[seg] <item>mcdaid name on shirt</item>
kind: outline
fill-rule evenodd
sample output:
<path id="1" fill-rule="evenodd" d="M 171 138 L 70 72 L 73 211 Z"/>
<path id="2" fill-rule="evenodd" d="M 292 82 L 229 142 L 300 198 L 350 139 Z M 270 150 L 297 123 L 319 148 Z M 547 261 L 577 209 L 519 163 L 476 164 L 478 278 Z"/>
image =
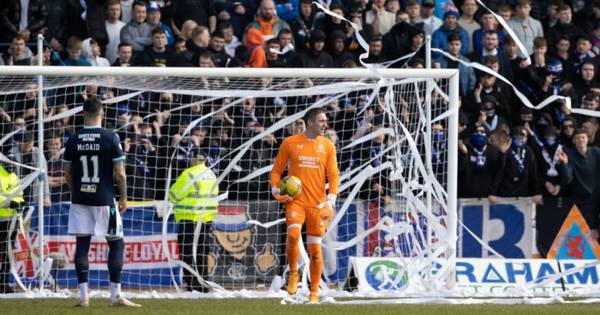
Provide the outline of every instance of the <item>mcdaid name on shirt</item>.
<path id="1" fill-rule="evenodd" d="M 84 144 L 77 144 L 77 151 L 99 151 L 100 149 L 100 144 L 94 143 L 86 143 Z"/>

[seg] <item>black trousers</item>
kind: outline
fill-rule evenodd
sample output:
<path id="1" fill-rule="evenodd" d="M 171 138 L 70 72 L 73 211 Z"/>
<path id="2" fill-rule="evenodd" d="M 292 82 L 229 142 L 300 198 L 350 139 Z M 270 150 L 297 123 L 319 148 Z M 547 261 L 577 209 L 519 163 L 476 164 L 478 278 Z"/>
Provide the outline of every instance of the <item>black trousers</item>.
<path id="1" fill-rule="evenodd" d="M 10 272 L 10 262 L 8 252 L 9 244 L 13 244 L 16 236 L 16 230 L 9 234 L 10 220 L 5 220 L 0 222 L 0 293 L 4 292 L 4 286 L 8 285 L 8 279 Z"/>
<path id="2" fill-rule="evenodd" d="M 194 264 L 193 251 L 193 246 L 194 234 L 197 223 L 192 221 L 187 221 L 183 220 L 178 223 L 178 240 L 180 260 L 181 260 L 195 270 L 205 279 L 208 274 L 208 256 L 210 252 L 210 233 L 212 224 L 210 222 L 206 223 L 202 223 L 199 233 L 198 241 L 196 249 L 196 261 Z M 202 287 L 196 277 L 190 273 L 187 269 L 183 268 L 183 280 L 187 285 L 187 290 L 195 290 L 201 292 L 208 292 L 208 288 Z"/>

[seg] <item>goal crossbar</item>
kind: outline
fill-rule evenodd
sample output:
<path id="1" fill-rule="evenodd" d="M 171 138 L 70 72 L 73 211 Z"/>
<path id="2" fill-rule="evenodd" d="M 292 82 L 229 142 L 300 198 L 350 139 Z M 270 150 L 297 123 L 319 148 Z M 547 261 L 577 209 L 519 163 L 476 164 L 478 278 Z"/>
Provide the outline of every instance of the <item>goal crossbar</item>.
<path id="1" fill-rule="evenodd" d="M 49 66 L 32 66 L 28 67 L 18 66 L 2 66 L 0 70 L 0 75 L 15 75 L 20 76 L 31 75 L 54 76 L 138 76 L 161 77 L 169 76 L 178 77 L 264 77 L 268 78 L 283 77 L 337 78 L 409 78 L 438 79 L 449 79 L 458 75 L 458 70 L 454 69 L 377 69 L 372 71 L 368 69 L 359 68 L 347 69 L 295 68 L 194 68 L 128 67 L 71 67 Z"/>

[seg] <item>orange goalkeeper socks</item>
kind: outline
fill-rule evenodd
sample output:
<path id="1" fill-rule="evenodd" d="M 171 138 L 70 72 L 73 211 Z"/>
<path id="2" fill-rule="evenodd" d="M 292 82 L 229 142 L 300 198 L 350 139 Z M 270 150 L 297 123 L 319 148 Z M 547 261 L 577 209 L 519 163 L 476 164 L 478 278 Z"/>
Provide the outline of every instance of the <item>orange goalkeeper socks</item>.
<path id="1" fill-rule="evenodd" d="M 321 243 L 315 243 L 313 244 L 308 244 L 308 246 L 310 257 L 310 268 L 309 266 L 311 285 L 311 293 L 318 293 L 319 287 L 322 271 L 323 260 L 321 247 Z"/>
<path id="2" fill-rule="evenodd" d="M 289 267 L 290 265 L 290 272 L 294 273 L 298 271 L 299 247 L 298 245 L 300 237 L 300 228 L 293 228 L 288 230 L 288 235 L 286 245 L 286 251 Z"/>

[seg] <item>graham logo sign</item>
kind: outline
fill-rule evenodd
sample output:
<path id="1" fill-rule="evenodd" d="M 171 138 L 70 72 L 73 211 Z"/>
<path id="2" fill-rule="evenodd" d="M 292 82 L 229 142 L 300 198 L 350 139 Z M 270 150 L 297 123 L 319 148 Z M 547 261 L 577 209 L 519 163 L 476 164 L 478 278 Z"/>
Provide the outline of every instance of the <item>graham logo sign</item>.
<path id="1" fill-rule="evenodd" d="M 402 289 L 408 285 L 408 275 L 405 269 L 397 262 L 389 260 L 383 260 L 370 263 L 366 269 L 365 276 L 368 283 L 374 290 L 398 290 Z"/>
<path id="2" fill-rule="evenodd" d="M 558 292 L 581 290 L 597 290 L 600 280 L 600 265 L 593 263 L 597 260 L 566 260 L 538 259 L 504 259 L 456 258 L 456 290 L 465 294 L 476 294 L 482 296 L 506 296 L 507 293 L 520 295 L 532 293 L 542 296 L 551 296 Z M 351 257 L 350 277 L 356 277 L 356 287 L 360 293 L 395 291 L 405 294 L 422 293 L 428 288 L 427 279 L 423 279 L 417 275 L 409 275 L 405 267 L 418 262 L 410 258 Z M 560 277 L 556 274 L 569 270 L 569 274 Z M 437 263 L 437 269 L 442 266 Z"/>

